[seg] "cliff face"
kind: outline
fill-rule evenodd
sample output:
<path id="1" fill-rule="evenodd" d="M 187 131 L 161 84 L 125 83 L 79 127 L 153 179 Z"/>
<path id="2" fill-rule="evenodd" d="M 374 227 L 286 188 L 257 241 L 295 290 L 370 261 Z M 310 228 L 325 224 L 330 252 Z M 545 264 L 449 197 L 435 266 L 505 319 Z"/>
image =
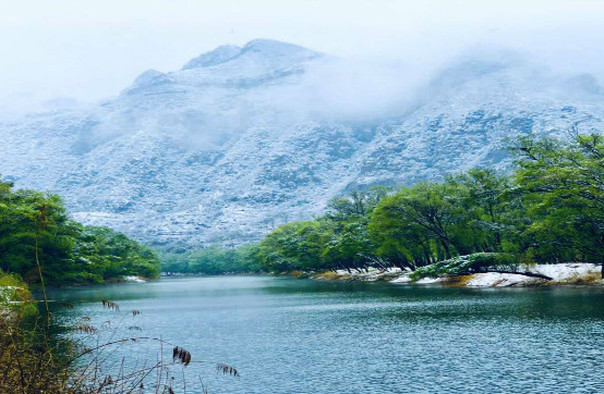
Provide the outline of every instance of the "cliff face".
<path id="1" fill-rule="evenodd" d="M 597 82 L 587 74 L 566 79 L 550 76 L 514 61 L 464 61 L 442 70 L 414 86 L 412 94 L 386 88 L 388 102 L 379 102 L 380 96 L 355 97 L 359 90 L 347 90 L 350 79 L 338 81 L 339 69 L 349 72 L 340 60 L 293 45 L 267 40 L 255 40 L 242 47 L 224 46 L 191 60 L 179 71 L 169 73 L 147 70 L 116 98 L 87 109 L 38 114 L 10 124 L 0 124 L 0 173 L 21 187 L 44 189 L 62 194 L 76 219 L 90 224 L 109 225 L 148 243 L 198 246 L 209 243 L 237 244 L 256 240 L 276 226 L 289 221 L 307 219 L 321 212 L 329 199 L 348 190 L 379 184 L 411 184 L 423 179 L 434 179 L 480 165 L 506 170 L 509 166 L 504 139 L 519 134 L 565 135 L 574 123 L 585 131 L 602 129 L 604 94 Z M 389 84 L 397 78 L 385 81 L 376 78 L 376 83 Z"/>

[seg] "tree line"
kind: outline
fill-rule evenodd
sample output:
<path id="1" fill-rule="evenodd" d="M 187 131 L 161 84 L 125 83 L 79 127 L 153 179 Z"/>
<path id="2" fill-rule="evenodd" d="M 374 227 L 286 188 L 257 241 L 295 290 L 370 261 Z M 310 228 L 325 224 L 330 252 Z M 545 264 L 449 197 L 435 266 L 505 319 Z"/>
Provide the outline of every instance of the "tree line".
<path id="1" fill-rule="evenodd" d="M 252 255 L 258 265 L 268 271 L 360 270 L 371 266 L 380 268 L 395 267 L 413 270 L 456 257 L 481 253 L 480 264 L 543 263 L 578 261 L 603 264 L 604 258 L 604 140 L 599 134 L 581 135 L 577 132 L 569 142 L 551 138 L 523 137 L 512 142 L 509 147 L 515 162 L 515 169 L 511 175 L 501 175 L 490 169 L 474 169 L 462 174 L 447 177 L 441 182 L 423 182 L 393 191 L 380 187 L 331 200 L 324 215 L 313 220 L 288 223 L 274 230 L 255 246 Z"/>
<path id="2" fill-rule="evenodd" d="M 31 190 L 14 190 L 12 183 L 0 179 L 0 269 L 6 272 L 20 275 L 26 282 L 35 283 L 42 281 L 53 285 L 68 284 L 98 283 L 127 275 L 135 275 L 147 277 L 158 277 L 160 269 L 158 255 L 151 249 L 129 238 L 125 235 L 106 227 L 86 226 L 70 219 L 60 197 L 56 195 L 43 193 Z"/>

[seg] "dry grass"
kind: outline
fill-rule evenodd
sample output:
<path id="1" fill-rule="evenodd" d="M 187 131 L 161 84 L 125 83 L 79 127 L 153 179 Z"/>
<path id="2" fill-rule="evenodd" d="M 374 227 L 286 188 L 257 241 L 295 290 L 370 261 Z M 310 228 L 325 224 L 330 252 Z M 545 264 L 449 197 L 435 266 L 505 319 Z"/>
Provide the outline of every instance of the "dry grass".
<path id="1" fill-rule="evenodd" d="M 115 303 L 109 300 L 101 300 L 103 307 L 112 310 L 119 311 L 119 306 Z"/>
<path id="2" fill-rule="evenodd" d="M 237 369 L 234 368 L 226 364 L 218 363 L 216 366 L 217 371 L 223 374 L 228 375 L 235 377 L 239 377 L 240 376 L 237 370 Z"/>
<path id="3" fill-rule="evenodd" d="M 391 273 L 385 273 L 380 275 L 376 280 L 377 281 L 390 281 L 398 278 L 402 275 L 401 274 L 400 272 L 395 272 Z"/>
<path id="4" fill-rule="evenodd" d="M 73 334 L 66 339 L 53 338 L 49 341 L 42 325 L 38 324 L 28 328 L 22 325 L 23 321 L 13 313 L 0 313 L 0 394 L 8 393 L 36 394 L 41 393 L 64 394 L 93 394 L 153 393 L 158 394 L 181 392 L 187 392 L 185 370 L 193 361 L 192 354 L 180 346 L 176 346 L 160 338 L 146 336 L 128 337 L 124 338 L 114 337 L 126 318 L 135 319 L 142 314 L 137 310 L 120 312 L 119 306 L 112 301 L 102 300 L 102 307 L 110 309 L 122 318 L 118 324 L 103 324 L 97 327 L 89 324 L 90 318 L 84 316 L 69 332 Z M 133 348 L 129 356 L 124 357 L 119 371 L 115 370 L 115 357 L 112 350 L 126 345 L 135 346 L 142 341 L 150 341 L 159 345 L 158 360 L 144 362 L 145 367 L 135 367 L 130 370 L 126 366 L 129 358 L 136 359 L 137 350 Z M 216 370 L 224 374 L 235 377 L 239 376 L 238 370 L 225 364 L 216 364 Z M 164 354 L 163 348 L 167 345 L 172 347 L 172 358 Z M 99 342 L 103 330 L 109 335 L 110 340 Z M 141 331 L 140 326 L 130 326 L 124 325 L 124 329 Z M 84 345 L 91 343 L 99 343 L 90 349 Z M 8 312 L 3 310 L 0 305 L 0 312 Z M 46 347 L 48 342 L 53 347 Z"/>
<path id="5" fill-rule="evenodd" d="M 601 273 L 591 272 L 585 275 L 575 275 L 570 278 L 565 280 L 559 283 L 570 285 L 593 285 L 601 283 L 602 279 Z"/>
<path id="6" fill-rule="evenodd" d="M 76 393 L 68 384 L 70 370 L 60 368 L 60 360 L 54 354 L 53 349 L 46 349 L 44 345 L 44 339 L 39 332 L 34 332 L 23 329 L 13 321 L 9 321 L 0 317 L 0 393 L 22 393 L 26 394 L 51 393 L 59 394 Z"/>
<path id="7" fill-rule="evenodd" d="M 450 287 L 467 287 L 467 284 L 473 279 L 474 275 L 450 275 L 446 277 L 441 281 L 442 285 Z"/>
<path id="8" fill-rule="evenodd" d="M 173 361 L 179 361 L 182 365 L 186 366 L 190 364 L 192 358 L 191 353 L 184 349 L 178 346 L 177 346 L 173 348 Z"/>
<path id="9" fill-rule="evenodd" d="M 95 327 L 88 324 L 82 324 L 75 327 L 75 330 L 88 334 L 94 334 L 98 332 L 98 329 Z"/>
<path id="10" fill-rule="evenodd" d="M 350 275 L 342 275 L 332 271 L 325 271 L 321 273 L 314 276 L 314 279 L 329 280 L 339 280 L 348 279 Z"/>

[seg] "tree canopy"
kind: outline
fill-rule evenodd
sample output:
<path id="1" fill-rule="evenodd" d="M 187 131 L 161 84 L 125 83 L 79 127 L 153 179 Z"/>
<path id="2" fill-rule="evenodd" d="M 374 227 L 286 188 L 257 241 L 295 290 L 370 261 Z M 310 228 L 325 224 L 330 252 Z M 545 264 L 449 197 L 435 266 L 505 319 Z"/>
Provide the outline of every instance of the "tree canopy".
<path id="1" fill-rule="evenodd" d="M 51 284 L 100 282 L 126 275 L 138 275 L 148 277 L 155 277 L 159 275 L 159 261 L 155 252 L 122 234 L 108 228 L 84 226 L 70 219 L 60 197 L 56 195 L 27 190 L 13 190 L 13 183 L 0 180 L 0 270 L 18 274 L 30 283 L 39 281 L 35 259 L 37 253 L 42 269 L 45 282 Z"/>
<path id="2" fill-rule="evenodd" d="M 260 265 L 269 271 L 363 269 L 370 265 L 384 268 L 394 266 L 413 270 L 460 256 L 485 253 L 499 253 L 502 258 L 477 259 L 483 266 L 503 261 L 552 263 L 566 261 L 604 262 L 604 138 L 597 134 L 583 135 L 577 134 L 573 140 L 565 141 L 548 138 L 522 137 L 509 146 L 514 155 L 516 167 L 511 176 L 501 175 L 490 169 L 474 169 L 459 175 L 447 176 L 440 182 L 422 182 L 410 187 L 403 187 L 393 192 L 384 188 L 353 192 L 349 196 L 337 197 L 328 204 L 325 214 L 315 220 L 290 223 L 275 229 L 260 242 L 254 255 Z"/>

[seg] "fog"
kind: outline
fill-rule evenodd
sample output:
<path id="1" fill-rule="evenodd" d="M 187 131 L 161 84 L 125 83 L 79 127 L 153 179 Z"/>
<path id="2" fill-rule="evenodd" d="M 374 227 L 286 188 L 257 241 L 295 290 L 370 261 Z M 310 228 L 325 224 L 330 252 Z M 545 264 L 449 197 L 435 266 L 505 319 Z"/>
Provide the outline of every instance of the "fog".
<path id="1" fill-rule="evenodd" d="M 25 0 L 20 2 L 2 1 L 0 16 L 0 48 L 3 59 L 0 65 L 0 115 L 14 117 L 28 112 L 84 105 L 117 95 L 143 71 L 152 68 L 167 72 L 180 69 L 189 59 L 223 44 L 242 45 L 255 38 L 264 37 L 293 43 L 334 56 L 340 61 L 311 72 L 305 82 L 309 86 L 321 86 L 321 90 L 282 92 L 284 96 L 306 94 L 310 112 L 328 108 L 335 116 L 388 111 L 392 106 L 407 105 L 418 88 L 443 67 L 475 55 L 483 59 L 496 58 L 505 53 L 548 74 L 566 76 L 588 72 L 601 82 L 604 76 L 602 42 L 604 31 L 604 1 L 455 1 L 451 0 L 399 1 L 394 0 L 356 1 L 273 0 L 208 2 L 176 0 L 87 1 L 61 0 L 52 2 Z"/>

